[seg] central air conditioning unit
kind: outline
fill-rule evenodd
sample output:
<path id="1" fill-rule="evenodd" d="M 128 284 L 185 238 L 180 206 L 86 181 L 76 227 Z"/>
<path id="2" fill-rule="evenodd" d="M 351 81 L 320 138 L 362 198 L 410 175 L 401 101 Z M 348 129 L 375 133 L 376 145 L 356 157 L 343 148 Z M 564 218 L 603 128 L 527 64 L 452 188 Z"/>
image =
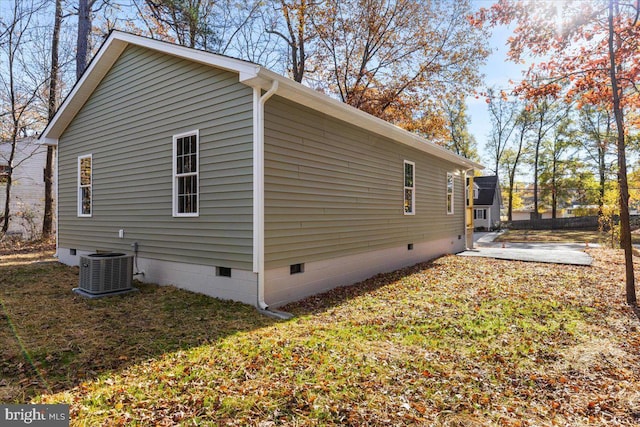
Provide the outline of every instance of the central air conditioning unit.
<path id="1" fill-rule="evenodd" d="M 80 257 L 79 287 L 74 289 L 75 292 L 87 296 L 103 296 L 108 294 L 128 292 L 132 290 L 133 266 L 133 256 L 120 253 L 96 253 Z"/>

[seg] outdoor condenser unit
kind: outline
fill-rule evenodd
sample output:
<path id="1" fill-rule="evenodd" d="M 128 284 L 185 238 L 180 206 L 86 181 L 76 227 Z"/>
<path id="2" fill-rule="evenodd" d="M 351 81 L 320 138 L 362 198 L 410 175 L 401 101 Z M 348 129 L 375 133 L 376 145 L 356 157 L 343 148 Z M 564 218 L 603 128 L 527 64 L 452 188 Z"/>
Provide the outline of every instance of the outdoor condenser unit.
<path id="1" fill-rule="evenodd" d="M 117 292 L 125 292 L 132 289 L 133 266 L 133 256 L 120 253 L 97 253 L 80 257 L 79 287 L 78 290 L 83 291 L 91 295 L 107 294 Z"/>

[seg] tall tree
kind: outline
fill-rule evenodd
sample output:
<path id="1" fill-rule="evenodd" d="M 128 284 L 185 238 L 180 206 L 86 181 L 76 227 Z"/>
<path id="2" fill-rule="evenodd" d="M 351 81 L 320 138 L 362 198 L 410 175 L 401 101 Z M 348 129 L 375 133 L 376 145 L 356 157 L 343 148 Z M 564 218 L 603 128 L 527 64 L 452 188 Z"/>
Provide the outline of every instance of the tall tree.
<path id="1" fill-rule="evenodd" d="M 620 28 L 620 3 L 616 0 L 609 0 L 608 13 L 608 39 L 609 73 L 613 108 L 617 131 L 618 167 L 618 178 L 620 197 L 621 245 L 625 250 L 626 273 L 626 290 L 627 302 L 632 305 L 637 305 L 634 274 L 629 207 L 629 192 L 627 174 L 626 149 L 626 137 L 623 104 L 623 89 L 625 84 L 622 79 L 625 74 L 624 68 L 626 64 L 618 58 L 623 52 L 623 40 L 632 37 L 632 57 L 635 62 L 628 65 L 634 69 L 632 84 L 635 91 L 636 105 L 640 104 L 638 97 L 638 88 L 635 80 L 640 74 L 640 50 L 637 43 L 640 36 L 640 29 L 637 24 L 640 13 L 640 0 L 637 1 L 635 9 L 635 19 L 626 21 L 632 22 L 630 30 Z"/>
<path id="2" fill-rule="evenodd" d="M 472 8 L 467 0 L 452 2 L 400 0 L 326 0 L 313 16 L 313 22 L 318 39 L 318 52 L 314 59 L 317 80 L 327 82 L 325 90 L 335 95 L 344 102 L 395 124 L 429 135 L 434 131 L 421 125 L 436 123 L 418 116 L 428 114 L 435 101 L 448 94 L 466 92 L 480 83 L 479 67 L 488 55 L 486 33 L 471 25 L 468 19 Z"/>
<path id="3" fill-rule="evenodd" d="M 18 164 L 15 163 L 19 140 L 27 136 L 31 123 L 34 119 L 31 108 L 36 101 L 43 82 L 27 80 L 34 75 L 28 72 L 29 65 L 25 63 L 25 45 L 29 43 L 31 23 L 35 14 L 45 5 L 41 2 L 18 0 L 14 0 L 8 16 L 4 16 L 0 24 L 0 33 L 3 38 L 0 43 L 6 66 L 6 73 L 0 74 L 1 104 L 7 105 L 7 110 L 2 112 L 3 119 L 1 123 L 0 134 L 0 140 L 7 140 L 10 145 L 7 158 L 8 170 L 5 176 L 5 193 L 4 208 L 0 233 L 5 234 L 8 230 L 11 214 L 11 194 L 13 182 L 13 173 Z"/>
<path id="4" fill-rule="evenodd" d="M 495 88 L 489 88 L 487 92 L 487 100 L 492 126 L 491 134 L 487 143 L 487 148 L 494 166 L 492 170 L 493 174 L 498 174 L 503 154 L 509 143 L 512 134 L 515 128 L 518 115 L 517 104 L 515 100 L 509 99 L 503 91 L 498 92 Z"/>
<path id="5" fill-rule="evenodd" d="M 78 23 L 77 32 L 76 55 L 76 78 L 78 81 L 86 68 L 89 61 L 89 57 L 90 51 L 89 44 L 91 32 L 92 20 L 92 8 L 96 0 L 78 0 Z"/>
<path id="6" fill-rule="evenodd" d="M 478 160 L 477 145 L 474 136 L 469 133 L 468 128 L 468 118 L 466 114 L 467 107 L 464 98 L 457 96 L 443 99 L 442 106 L 444 111 L 445 125 L 448 136 L 444 142 L 444 146 L 459 155 L 469 159 Z"/>
<path id="7" fill-rule="evenodd" d="M 166 27 L 175 35 L 177 43 L 181 45 L 196 48 L 208 49 L 210 44 L 217 45 L 216 35 L 210 20 L 214 17 L 216 2 L 212 0 L 144 0 L 156 23 Z"/>
<path id="8" fill-rule="evenodd" d="M 541 197 L 549 199 L 552 212 L 552 218 L 557 218 L 558 207 L 570 194 L 570 187 L 576 184 L 573 179 L 578 173 L 582 165 L 577 157 L 578 143 L 575 136 L 575 131 L 572 127 L 572 121 L 566 116 L 553 128 L 548 138 L 543 143 L 543 153 L 541 161 L 540 182 L 542 186 Z"/>
<path id="9" fill-rule="evenodd" d="M 53 30 L 51 46 L 51 67 L 49 81 L 48 118 L 50 121 L 56 112 L 59 100 L 59 92 L 58 83 L 60 78 L 59 59 L 60 30 L 63 16 L 62 7 L 62 0 L 56 0 L 55 5 L 54 25 Z M 45 198 L 43 222 L 42 234 L 43 238 L 47 238 L 51 235 L 53 228 L 53 208 L 54 204 L 53 191 L 53 180 L 55 149 L 53 146 L 47 146 L 47 153 L 44 173 L 45 193 Z"/>
<path id="10" fill-rule="evenodd" d="M 523 152 L 526 146 L 525 142 L 528 134 L 531 129 L 533 119 L 531 113 L 523 106 L 514 124 L 515 140 L 516 141 L 513 145 L 505 149 L 500 160 L 501 166 L 505 171 L 507 175 L 507 193 L 508 207 L 507 216 L 509 221 L 513 221 L 514 197 L 514 192 L 518 167 L 522 158 Z"/>
<path id="11" fill-rule="evenodd" d="M 509 41 L 511 59 L 520 62 L 525 54 L 544 58 L 531 66 L 528 79 L 518 89 L 529 97 L 536 97 L 542 94 L 561 96 L 565 84 L 570 88 L 563 94 L 570 98 L 578 99 L 579 103 L 603 106 L 613 111 L 617 136 L 618 178 L 621 234 L 620 241 L 625 254 L 626 290 L 626 303 L 635 306 L 637 302 L 635 285 L 629 216 L 629 197 L 626 154 L 627 140 L 631 127 L 638 127 L 640 123 L 625 120 L 625 109 L 638 108 L 640 104 L 639 78 L 640 74 L 640 0 L 622 3 L 618 0 L 548 2 L 501 0 L 489 9 L 481 9 L 478 15 L 478 23 L 488 22 L 492 25 L 516 23 L 514 34 Z M 549 77 L 541 84 L 540 75 Z"/>
<path id="12" fill-rule="evenodd" d="M 579 112 L 580 141 L 582 146 L 582 152 L 586 154 L 587 160 L 594 166 L 598 179 L 598 215 L 603 215 L 603 210 L 604 200 L 608 175 L 611 171 L 611 165 L 608 159 L 612 147 L 614 147 L 614 132 L 615 124 L 613 121 L 612 112 L 607 108 L 588 105 L 584 105 Z"/>
<path id="13" fill-rule="evenodd" d="M 534 136 L 532 140 L 533 162 L 533 187 L 534 211 L 537 215 L 539 211 L 539 201 L 540 195 L 539 184 L 541 152 L 542 145 L 547 135 L 551 132 L 567 117 L 569 110 L 561 101 L 549 96 L 544 96 L 537 99 L 531 109 L 533 120 L 532 124 Z"/>
<path id="14" fill-rule="evenodd" d="M 312 16 L 313 10 L 316 6 L 315 1 L 303 0 L 278 0 L 273 2 L 277 11 L 281 16 L 284 21 L 283 29 L 278 28 L 278 20 L 273 20 L 266 31 L 279 37 L 284 41 L 287 47 L 288 56 L 289 72 L 294 80 L 298 82 L 302 82 L 307 68 L 307 49 L 309 42 L 315 38 L 312 22 Z"/>

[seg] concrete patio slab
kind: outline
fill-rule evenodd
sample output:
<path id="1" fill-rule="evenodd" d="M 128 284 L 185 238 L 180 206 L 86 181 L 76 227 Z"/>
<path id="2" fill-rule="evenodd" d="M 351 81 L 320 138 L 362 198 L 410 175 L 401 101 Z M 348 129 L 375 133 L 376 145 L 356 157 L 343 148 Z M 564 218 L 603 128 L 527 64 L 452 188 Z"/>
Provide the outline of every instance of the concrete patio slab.
<path id="1" fill-rule="evenodd" d="M 572 249 L 565 247 L 556 247 L 552 249 L 547 245 L 542 244 L 540 248 L 535 248 L 533 244 L 528 244 L 526 248 L 516 248 L 510 247 L 506 248 L 488 247 L 480 247 L 459 253 L 460 256 L 468 256 L 485 257 L 498 259 L 548 263 L 589 266 L 594 262 L 590 255 L 579 250 Z"/>

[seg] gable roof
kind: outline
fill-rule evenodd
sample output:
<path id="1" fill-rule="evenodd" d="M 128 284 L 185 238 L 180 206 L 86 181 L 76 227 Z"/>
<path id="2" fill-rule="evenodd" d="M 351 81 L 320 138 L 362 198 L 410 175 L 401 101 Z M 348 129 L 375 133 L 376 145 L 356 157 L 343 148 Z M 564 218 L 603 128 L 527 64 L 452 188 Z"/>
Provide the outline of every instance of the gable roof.
<path id="1" fill-rule="evenodd" d="M 458 155 L 417 135 L 305 86 L 254 63 L 166 42 L 113 30 L 98 51 L 81 77 L 40 136 L 40 142 L 56 146 L 59 138 L 128 45 L 140 46 L 199 63 L 239 74 L 239 81 L 251 87 L 269 90 L 274 81 L 278 82 L 278 88 L 275 94 L 323 113 L 443 159 L 457 164 L 466 169 L 485 169 L 482 165 Z"/>
<path id="2" fill-rule="evenodd" d="M 473 180 L 474 184 L 478 186 L 478 198 L 474 199 L 474 205 L 492 205 L 495 197 L 496 191 L 498 188 L 498 176 L 482 176 L 480 177 L 474 177 Z"/>

